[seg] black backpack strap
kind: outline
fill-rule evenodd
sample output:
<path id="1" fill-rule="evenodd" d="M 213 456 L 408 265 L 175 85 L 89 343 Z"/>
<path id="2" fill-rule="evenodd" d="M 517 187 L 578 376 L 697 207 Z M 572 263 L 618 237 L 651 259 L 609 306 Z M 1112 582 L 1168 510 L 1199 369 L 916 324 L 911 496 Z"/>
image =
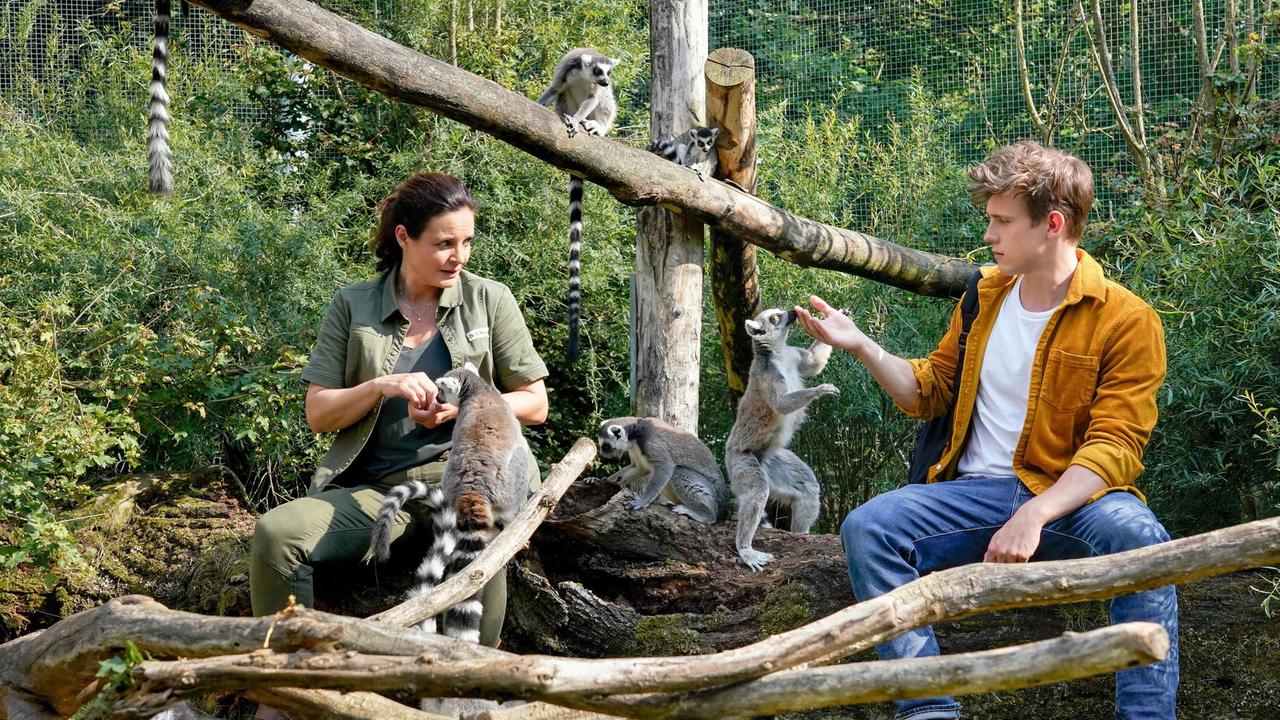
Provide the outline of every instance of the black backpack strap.
<path id="1" fill-rule="evenodd" d="M 958 340 L 958 358 L 952 384 L 953 397 L 957 394 L 965 359 L 968 335 L 974 321 L 979 312 L 978 291 L 977 286 L 982 277 L 981 271 L 977 271 L 970 277 L 961 300 L 962 327 Z"/>

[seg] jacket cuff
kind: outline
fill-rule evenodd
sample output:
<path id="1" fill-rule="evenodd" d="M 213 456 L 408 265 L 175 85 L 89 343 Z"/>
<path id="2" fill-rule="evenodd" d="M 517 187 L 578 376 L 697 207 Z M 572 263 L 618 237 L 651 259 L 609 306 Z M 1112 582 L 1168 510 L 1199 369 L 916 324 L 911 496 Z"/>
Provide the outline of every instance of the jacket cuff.
<path id="1" fill-rule="evenodd" d="M 1086 443 L 1079 448 L 1069 464 L 1085 467 L 1100 476 L 1107 484 L 1109 488 L 1128 488 L 1133 486 L 1134 482 L 1145 468 L 1136 455 L 1120 446 L 1107 442 L 1095 441 Z"/>
<path id="2" fill-rule="evenodd" d="M 937 390 L 937 386 L 929 359 L 908 359 L 907 362 L 911 365 L 915 378 L 917 387 L 916 406 L 914 410 L 909 410 L 895 399 L 894 402 L 900 412 L 909 417 L 924 420 L 931 419 L 935 414 L 927 411 L 938 401 L 933 396 Z"/>

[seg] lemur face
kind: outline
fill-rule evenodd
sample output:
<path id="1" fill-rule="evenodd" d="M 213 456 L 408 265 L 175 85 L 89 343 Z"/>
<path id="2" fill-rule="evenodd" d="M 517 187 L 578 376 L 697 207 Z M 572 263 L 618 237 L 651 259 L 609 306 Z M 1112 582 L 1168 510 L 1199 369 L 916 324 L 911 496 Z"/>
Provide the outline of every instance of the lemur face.
<path id="1" fill-rule="evenodd" d="M 438 401 L 445 404 L 459 405 L 464 384 L 464 380 L 468 374 L 474 376 L 478 381 L 483 382 L 479 377 L 476 366 L 470 362 L 466 362 L 463 367 L 455 369 L 436 380 L 436 385 L 439 390 Z"/>
<path id="2" fill-rule="evenodd" d="M 455 405 L 459 403 L 461 391 L 461 380 L 451 374 L 438 379 L 436 383 L 439 393 L 437 400 L 441 403 Z"/>
<path id="3" fill-rule="evenodd" d="M 710 129 L 702 129 L 695 132 L 694 137 L 695 144 L 698 150 L 704 154 L 709 154 L 714 151 L 715 143 L 719 132 L 719 128 L 714 128 Z"/>
<path id="4" fill-rule="evenodd" d="M 626 430 L 623 426 L 606 421 L 599 429 L 598 440 L 601 457 L 607 460 L 618 460 L 629 451 L 629 441 Z"/>
<path id="5" fill-rule="evenodd" d="M 745 320 L 745 327 L 749 337 L 755 340 L 771 342 L 785 341 L 787 330 L 796 317 L 794 310 L 768 309 L 755 316 L 757 318 Z"/>
<path id="6" fill-rule="evenodd" d="M 583 72 L 593 83 L 607 88 L 610 84 L 610 74 L 617 61 L 603 56 L 583 55 L 581 59 Z"/>

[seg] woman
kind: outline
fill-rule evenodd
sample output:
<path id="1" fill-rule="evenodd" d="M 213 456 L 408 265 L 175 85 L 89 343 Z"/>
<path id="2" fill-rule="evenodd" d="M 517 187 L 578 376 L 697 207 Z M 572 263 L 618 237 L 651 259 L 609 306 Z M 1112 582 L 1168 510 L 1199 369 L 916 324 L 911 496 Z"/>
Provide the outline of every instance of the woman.
<path id="1" fill-rule="evenodd" d="M 523 425 L 543 423 L 547 416 L 546 367 L 536 352 L 522 316 L 508 287 L 466 272 L 474 233 L 476 202 L 459 179 L 437 172 L 412 175 L 382 202 L 380 222 L 373 242 L 380 278 L 343 288 L 332 302 L 318 332 L 316 344 L 302 378 L 310 383 L 306 397 L 306 421 L 315 432 L 338 432 L 332 447 L 314 474 L 309 495 L 277 507 L 259 518 L 253 540 L 250 573 L 251 599 L 255 616 L 279 611 L 292 593 L 302 605 L 313 605 L 312 566 L 320 562 L 360 560 L 368 552 L 371 528 L 386 491 L 410 478 L 436 483 L 441 477 L 457 407 L 437 402 L 437 388 L 431 379 L 471 361 L 482 377 L 499 389 Z M 480 642 L 495 646 L 505 614 L 506 575 L 500 573 L 485 587 Z M 402 535 L 411 518 L 401 512 L 393 536 Z M 531 488 L 537 485 L 536 463 L 531 463 Z"/>

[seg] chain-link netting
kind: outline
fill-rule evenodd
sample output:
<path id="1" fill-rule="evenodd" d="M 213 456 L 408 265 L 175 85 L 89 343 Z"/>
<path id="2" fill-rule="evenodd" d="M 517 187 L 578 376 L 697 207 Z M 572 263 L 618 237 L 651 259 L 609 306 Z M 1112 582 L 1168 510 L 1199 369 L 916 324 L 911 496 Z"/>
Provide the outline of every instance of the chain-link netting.
<path id="1" fill-rule="evenodd" d="M 1150 0 L 1138 3 L 1088 0 L 932 0 L 908 3 L 885 0 L 711 0 L 710 47 L 739 47 L 754 53 L 757 70 L 757 102 L 763 107 L 786 101 L 788 118 L 799 119 L 834 109 L 841 117 L 856 117 L 870 137 L 883 137 L 890 127 L 910 124 L 923 96 L 926 110 L 940 117 L 956 160 L 973 164 L 997 146 L 1022 138 L 1046 139 L 1088 161 L 1098 177 L 1097 213 L 1107 215 L 1138 171 L 1099 68 L 1098 49 L 1109 55 L 1115 94 L 1138 141 L 1152 144 L 1186 126 L 1202 82 L 1196 49 L 1193 3 L 1186 0 Z M 1273 4 L 1260 0 L 1236 5 L 1232 35 L 1223 1 L 1204 2 L 1207 49 L 1211 59 L 1221 56 L 1226 42 L 1247 43 Z M 1259 90 L 1274 90 L 1278 83 L 1276 62 L 1259 68 Z M 1134 67 L 1139 68 L 1143 130 L 1137 128 Z M 1231 81 L 1225 59 L 1217 66 L 1218 81 Z M 937 247 L 943 252 L 962 252 L 965 247 Z"/>
<path id="2" fill-rule="evenodd" d="M 784 119 L 799 120 L 825 114 L 856 120 L 872 139 L 920 121 L 919 113 L 930 114 L 932 132 L 945 134 L 945 147 L 958 164 L 974 163 L 996 146 L 1026 137 L 1048 140 L 1085 158 L 1099 175 L 1097 213 L 1106 216 L 1136 175 L 1134 158 L 1113 104 L 1118 103 L 1138 142 L 1154 144 L 1187 123 L 1201 87 L 1201 69 L 1195 42 L 1195 4 L 1186 0 L 1150 0 L 1135 4 L 1113 0 L 932 0 L 908 3 L 885 0 L 710 0 L 710 47 L 741 47 L 753 53 L 757 63 L 757 101 L 763 110 L 785 102 Z M 34 89 L 59 80 L 84 59 L 90 37 L 123 32 L 140 52 L 149 49 L 154 6 L 152 0 L 9 0 L 0 13 L 0 94 L 19 109 L 39 95 Z M 209 13 L 174 4 L 174 49 L 183 64 L 213 59 L 234 63 L 247 38 L 243 31 Z M 1276 0 L 1205 0 L 1205 32 L 1210 60 L 1229 56 L 1228 43 L 1248 43 L 1264 14 L 1276 12 Z M 394 22 L 398 0 L 331 0 L 325 6 L 385 28 Z M 246 121 L 260 121 L 264 106 L 249 97 L 224 111 Z M 1258 90 L 1272 92 L 1280 85 L 1280 70 L 1273 61 L 1257 73 Z M 1219 61 L 1217 82 L 1249 76 L 1248 53 L 1243 53 L 1245 67 L 1233 68 Z M 1097 59 L 1104 44 L 1111 65 L 1111 94 Z M 852 204 L 850 226 L 863 228 L 870 210 Z M 1140 69 L 1142 128 L 1135 113 L 1135 66 Z M 958 243 L 934 249 L 955 254 L 970 248 Z"/>
<path id="3" fill-rule="evenodd" d="M 87 63 L 104 61 L 102 55 L 93 53 L 95 45 L 122 41 L 149 60 L 154 30 L 155 0 L 7 0 L 0 12 L 0 94 L 10 106 L 38 119 L 49 98 L 63 94 Z M 170 91 L 179 106 L 188 99 L 173 91 L 189 79 L 174 75 L 208 62 L 230 64 L 244 61 L 246 47 L 255 42 L 242 29 L 202 9 L 174 0 L 171 4 Z M 331 9 L 377 27 L 393 22 L 402 0 L 334 0 L 323 4 Z M 247 123 L 260 123 L 272 106 L 246 93 L 241 97 L 220 97 L 226 106 L 212 110 Z M 148 70 L 140 70 L 135 89 L 141 99 L 151 78 Z M 290 56 L 288 61 L 301 68 L 310 66 L 303 60 Z M 347 81 L 338 77 L 335 82 L 346 85 Z M 138 110 L 145 111 L 145 99 Z"/>

